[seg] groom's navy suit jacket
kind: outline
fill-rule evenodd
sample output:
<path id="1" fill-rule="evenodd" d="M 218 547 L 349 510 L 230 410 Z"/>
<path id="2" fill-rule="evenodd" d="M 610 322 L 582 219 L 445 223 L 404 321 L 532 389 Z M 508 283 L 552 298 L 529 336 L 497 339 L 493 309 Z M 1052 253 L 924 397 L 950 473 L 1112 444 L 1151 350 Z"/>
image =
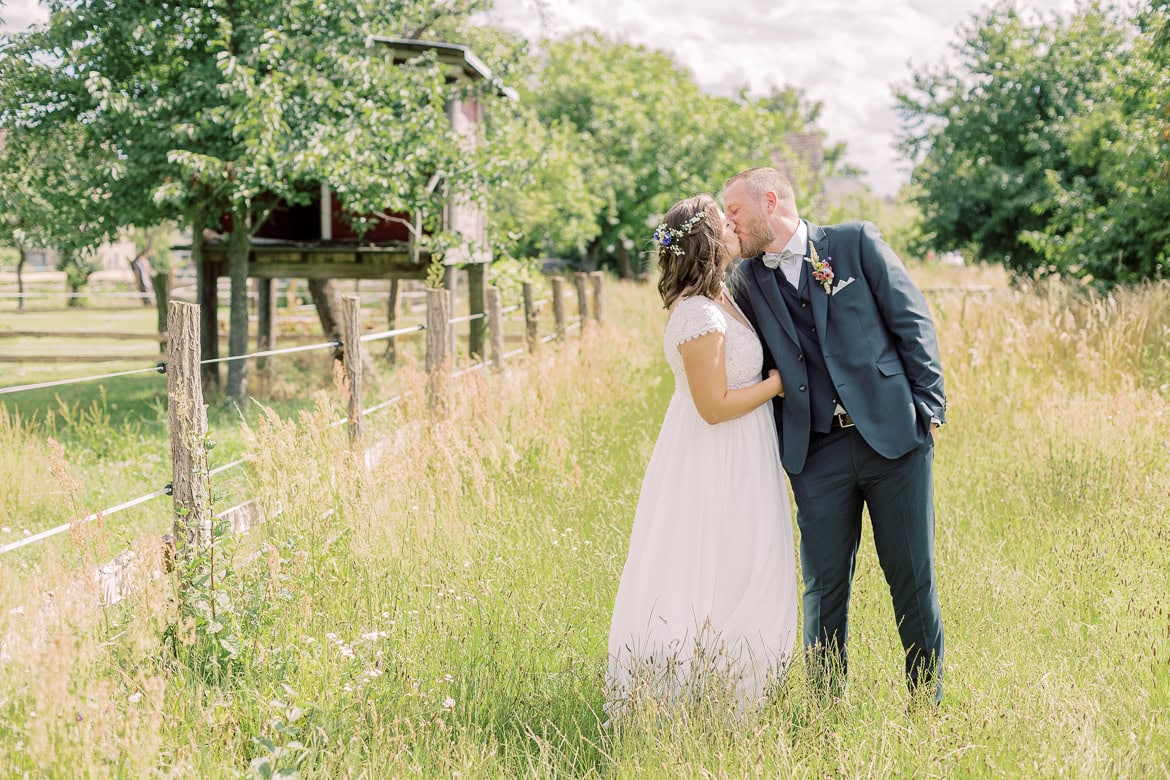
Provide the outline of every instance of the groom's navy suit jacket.
<path id="1" fill-rule="evenodd" d="M 832 294 L 828 294 L 805 267 L 818 343 L 840 401 L 855 422 L 858 432 L 877 453 L 888 459 L 896 459 L 928 440 L 932 418 L 945 423 L 945 396 L 936 336 L 925 298 L 908 276 L 902 263 L 871 222 L 857 222 L 823 227 L 808 223 L 809 238 L 821 259 L 829 261 L 834 273 Z M 733 295 L 765 344 L 765 371 L 774 366 L 780 371 L 785 395 L 773 403 L 785 471 L 797 475 L 805 468 L 811 425 L 808 370 L 794 324 L 779 287 L 784 272 L 767 268 L 758 258 L 740 261 L 729 277 Z"/>

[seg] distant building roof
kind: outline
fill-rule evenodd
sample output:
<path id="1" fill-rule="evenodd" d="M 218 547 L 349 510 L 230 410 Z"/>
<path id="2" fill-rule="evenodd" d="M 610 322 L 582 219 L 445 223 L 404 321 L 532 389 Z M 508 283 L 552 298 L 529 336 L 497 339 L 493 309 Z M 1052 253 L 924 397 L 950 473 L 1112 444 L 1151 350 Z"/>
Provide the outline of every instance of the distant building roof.
<path id="1" fill-rule="evenodd" d="M 793 167 L 795 163 L 800 162 L 808 172 L 815 176 L 819 175 L 824 164 L 823 144 L 821 134 L 816 132 L 806 133 L 788 133 L 785 138 L 787 151 L 775 154 L 775 163 L 777 168 L 790 178 L 796 173 Z"/>
<path id="2" fill-rule="evenodd" d="M 493 75 L 491 69 L 465 46 L 455 44 L 370 35 L 368 40 L 385 45 L 390 48 L 396 61 L 405 61 L 431 51 L 435 52 L 438 60 L 442 65 L 456 69 L 469 79 L 491 81 Z M 502 85 L 496 85 L 500 95 L 518 101 L 518 93 L 512 88 Z"/>

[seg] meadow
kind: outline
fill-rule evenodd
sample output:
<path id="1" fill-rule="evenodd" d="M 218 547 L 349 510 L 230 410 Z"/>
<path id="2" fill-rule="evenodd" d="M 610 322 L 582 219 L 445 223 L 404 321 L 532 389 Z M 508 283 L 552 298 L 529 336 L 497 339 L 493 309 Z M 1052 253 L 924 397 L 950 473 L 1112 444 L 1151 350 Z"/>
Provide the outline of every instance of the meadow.
<path id="1" fill-rule="evenodd" d="M 156 529 L 170 521 L 156 505 L 150 527 L 87 525 L 35 554 L 0 556 L 0 775 L 19 777 L 282 776 L 319 777 L 1168 777 L 1170 767 L 1170 284 L 1149 285 L 1102 296 L 1057 284 L 1011 285 L 997 268 L 917 269 L 938 325 L 949 402 L 948 421 L 936 440 L 937 556 L 947 644 L 946 699 L 939 709 L 909 706 L 889 597 L 869 538 L 863 541 L 853 595 L 849 684 L 843 699 L 825 703 L 809 693 L 799 661 L 764 709 L 738 718 L 729 703 L 711 700 L 679 712 L 639 711 L 606 730 L 602 690 L 608 626 L 642 475 L 674 384 L 660 351 L 664 316 L 651 285 L 609 284 L 606 324 L 514 364 L 504 375 L 476 372 L 459 380 L 450 416 L 435 419 L 417 394 L 371 419 L 367 438 L 391 441 L 387 456 L 370 472 L 333 422 L 345 408 L 336 387 L 301 394 L 298 406 L 263 405 L 234 422 L 233 451 L 250 454 L 245 490 L 281 512 L 246 536 L 217 542 L 213 581 L 181 590 L 163 564 Z M 0 508 L 9 527 L 35 507 L 85 493 L 87 472 L 47 446 L 43 416 L 0 411 Z M 129 545 L 137 555 L 136 587 L 123 602 L 101 609 L 92 572 L 108 551 Z M 133 463 L 156 445 L 144 426 L 136 444 L 116 425 L 105 432 L 119 459 Z M 394 377 L 397 390 L 420 389 L 425 379 L 408 364 Z M 104 404 L 124 403 L 110 386 Z"/>

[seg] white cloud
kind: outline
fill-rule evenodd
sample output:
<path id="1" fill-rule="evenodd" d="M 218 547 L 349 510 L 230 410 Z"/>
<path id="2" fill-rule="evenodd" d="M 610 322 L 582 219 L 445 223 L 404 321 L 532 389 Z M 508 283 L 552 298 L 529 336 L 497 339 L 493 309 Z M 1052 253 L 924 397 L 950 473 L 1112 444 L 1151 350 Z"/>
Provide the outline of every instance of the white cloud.
<path id="1" fill-rule="evenodd" d="M 0 31 L 6 30 L 24 30 L 33 24 L 47 19 L 47 12 L 37 4 L 36 0 L 0 0 L 0 20 L 4 21 L 4 25 L 0 26 Z"/>

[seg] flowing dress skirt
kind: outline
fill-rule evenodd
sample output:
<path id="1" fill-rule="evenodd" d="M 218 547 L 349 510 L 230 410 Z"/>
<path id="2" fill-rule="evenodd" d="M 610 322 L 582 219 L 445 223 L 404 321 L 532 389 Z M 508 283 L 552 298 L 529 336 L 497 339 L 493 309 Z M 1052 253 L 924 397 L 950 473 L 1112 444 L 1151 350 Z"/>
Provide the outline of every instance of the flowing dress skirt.
<path id="1" fill-rule="evenodd" d="M 771 401 L 738 419 L 712 425 L 701 419 L 688 392 L 675 389 L 643 482 L 612 620 L 609 642 L 608 709 L 618 715 L 630 701 L 649 696 L 660 702 L 707 695 L 714 689 L 730 691 L 742 709 L 760 702 L 769 680 L 783 674 L 792 653 L 797 627 L 796 568 L 790 503 L 779 458 Z"/>

